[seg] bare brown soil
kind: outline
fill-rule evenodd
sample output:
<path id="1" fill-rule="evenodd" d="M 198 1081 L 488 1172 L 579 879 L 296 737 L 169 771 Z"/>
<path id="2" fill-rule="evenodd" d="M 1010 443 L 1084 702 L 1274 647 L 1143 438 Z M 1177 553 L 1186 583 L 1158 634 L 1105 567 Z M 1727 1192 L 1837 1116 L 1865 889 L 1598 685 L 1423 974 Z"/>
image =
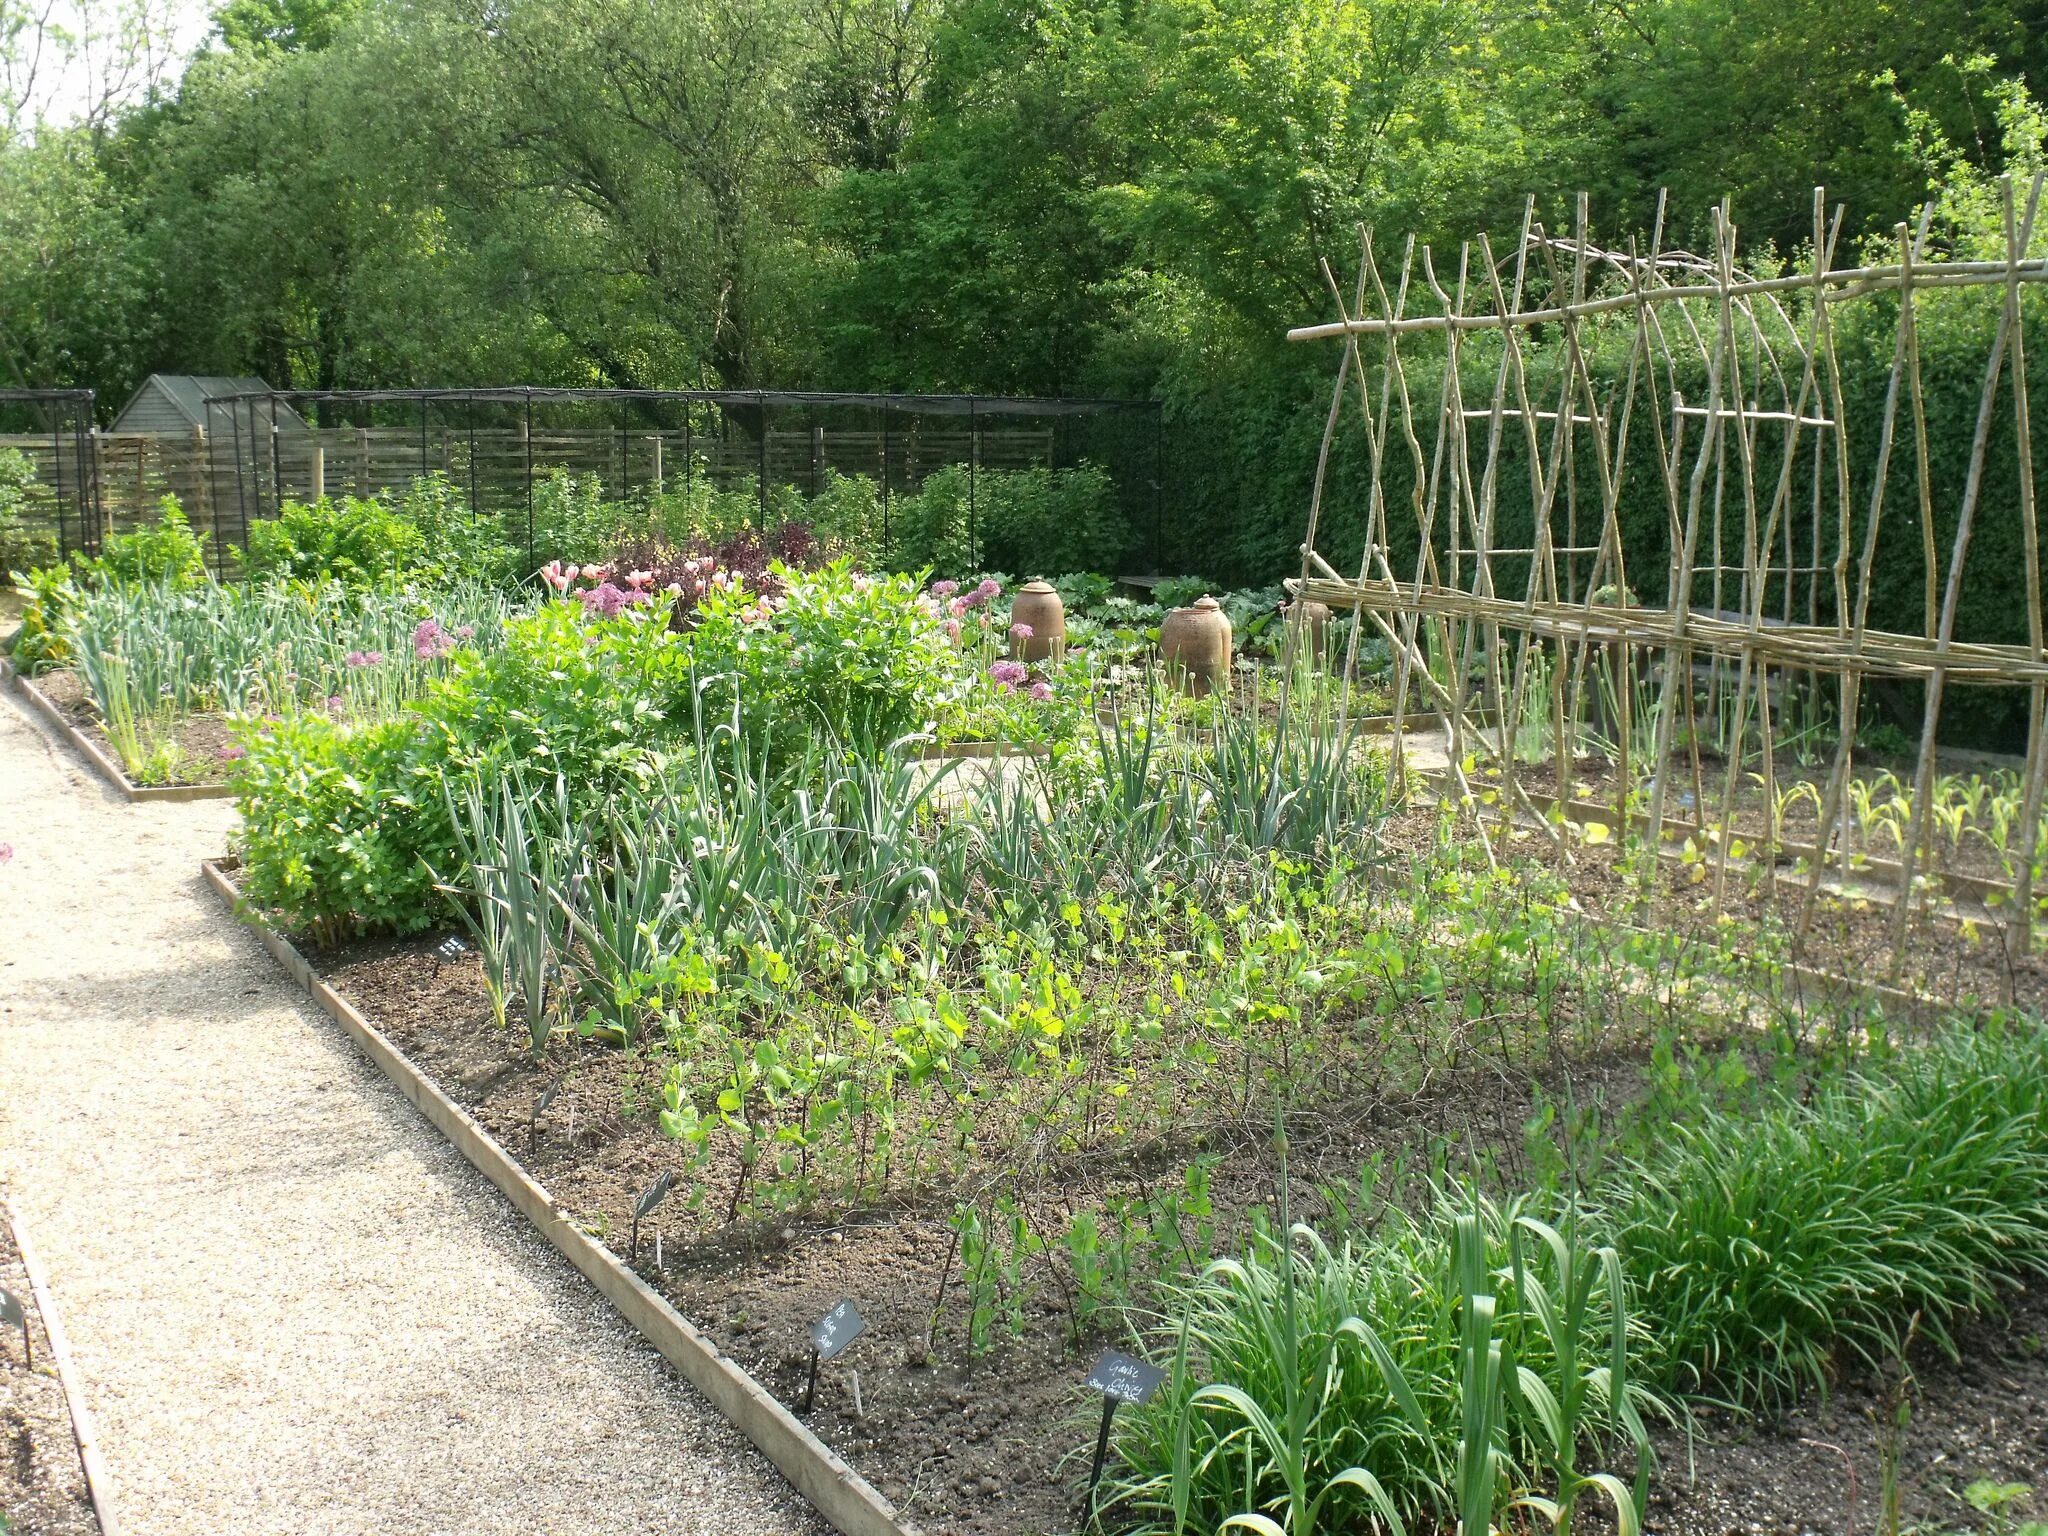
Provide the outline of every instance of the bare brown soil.
<path id="1" fill-rule="evenodd" d="M 1584 911 L 1606 922 L 1627 921 L 1656 931 L 1691 935 L 1704 945 L 1725 945 L 1730 935 L 1774 935 L 1772 944 L 1756 943 L 1757 957 L 1783 958 L 1830 976 L 1905 992 L 1945 1005 L 1968 1010 L 2011 1003 L 2037 1013 L 2048 1012 L 2048 959 L 2038 927 L 2032 954 L 2009 956 L 1996 923 L 1961 923 L 1916 906 L 1908 915 L 1903 945 L 1893 945 L 1893 904 L 1883 896 L 1822 891 L 1815 899 L 1812 922 L 1803 943 L 1795 943 L 1807 881 L 1790 860 L 1730 867 L 1722 880 L 1712 866 L 1660 859 L 1654 889 L 1646 896 L 1640 873 L 1613 844 L 1589 847 L 1569 836 L 1557 842 L 1525 829 L 1511 843 L 1514 857 L 1533 857 L 1559 873 Z"/>
<path id="2" fill-rule="evenodd" d="M 1887 1462 L 1896 1467 L 1900 1530 L 2010 1529 L 2020 1520 L 2048 1518 L 2048 1296 L 2037 1290 L 2019 1297 L 2007 1315 L 1972 1326 L 1959 1341 L 1960 1360 L 1951 1361 L 1929 1347 L 1919 1349 L 1905 1371 L 1853 1372 L 1825 1397 L 1816 1395 L 1772 1425 L 1723 1411 L 1699 1411 L 1690 1443 L 1678 1432 L 1662 1436 L 1663 1475 L 1654 1486 L 1648 1529 L 1674 1536 L 1750 1536 L 1755 1533 L 1867 1532 L 1887 1529 L 1880 1519 Z M 2004 1525 L 1972 1506 L 1965 1492 L 1978 1483 L 2027 1486 L 2003 1507 Z"/>

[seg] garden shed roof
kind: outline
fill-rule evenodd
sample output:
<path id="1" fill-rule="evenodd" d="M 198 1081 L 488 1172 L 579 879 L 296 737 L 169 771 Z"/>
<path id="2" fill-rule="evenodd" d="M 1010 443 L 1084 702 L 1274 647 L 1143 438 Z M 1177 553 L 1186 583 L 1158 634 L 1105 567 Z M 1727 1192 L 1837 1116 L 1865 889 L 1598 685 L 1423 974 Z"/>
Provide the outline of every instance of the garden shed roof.
<path id="1" fill-rule="evenodd" d="M 273 393 L 267 383 L 259 377 L 173 375 L 160 373 L 148 376 L 113 421 L 110 430 L 115 433 L 161 434 L 188 432 L 208 425 L 207 401 L 228 397 Z M 303 418 L 280 399 L 275 405 L 278 426 L 301 431 L 307 426 Z"/>

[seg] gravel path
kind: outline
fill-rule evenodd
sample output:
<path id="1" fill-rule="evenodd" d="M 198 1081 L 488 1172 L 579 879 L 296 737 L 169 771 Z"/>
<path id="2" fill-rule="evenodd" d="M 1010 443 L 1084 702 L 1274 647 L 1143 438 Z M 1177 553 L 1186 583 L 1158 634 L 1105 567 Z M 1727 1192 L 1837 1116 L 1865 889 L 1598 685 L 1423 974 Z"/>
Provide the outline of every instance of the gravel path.
<path id="1" fill-rule="evenodd" d="M 11 691 L 0 692 L 0 837 L 14 852 L 0 868 L 0 1172 L 41 1252 L 112 1463 L 114 1510 L 132 1536 L 233 1533 L 694 1533 L 805 1536 L 824 1527 L 768 1465 L 644 1344 L 283 977 L 201 883 L 198 861 L 223 850 L 232 812 L 224 802 L 125 806 L 36 725 Z"/>

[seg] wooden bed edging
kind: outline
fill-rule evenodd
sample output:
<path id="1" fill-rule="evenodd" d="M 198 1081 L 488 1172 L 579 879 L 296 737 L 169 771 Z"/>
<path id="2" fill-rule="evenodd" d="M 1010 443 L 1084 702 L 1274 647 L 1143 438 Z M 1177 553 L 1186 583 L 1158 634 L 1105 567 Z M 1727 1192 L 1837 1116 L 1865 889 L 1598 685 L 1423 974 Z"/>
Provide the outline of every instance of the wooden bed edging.
<path id="1" fill-rule="evenodd" d="M 243 907 L 232 874 L 232 859 L 203 861 L 202 871 L 208 883 L 254 931 L 288 973 L 467 1160 L 490 1180 L 534 1225 L 705 1398 L 780 1470 L 793 1487 L 843 1536 L 921 1536 L 887 1500 L 669 1302 L 581 1228 L 488 1132 L 423 1073 L 335 989 L 322 980 L 288 940 Z"/>
<path id="2" fill-rule="evenodd" d="M 102 1536 L 119 1536 L 119 1527 L 112 1510 L 109 1491 L 111 1479 L 100 1448 L 97 1431 L 45 1277 L 24 1225 L 10 1203 L 0 1200 L 0 1217 L 5 1219 L 21 1261 L 66 1402 L 86 1488 Z"/>
<path id="3" fill-rule="evenodd" d="M 188 802 L 231 798 L 233 791 L 227 784 L 140 786 L 129 780 L 120 766 L 93 740 L 73 724 L 47 695 L 9 662 L 3 665 L 6 679 L 44 720 L 96 769 L 99 774 L 131 803 L 162 802 Z"/>

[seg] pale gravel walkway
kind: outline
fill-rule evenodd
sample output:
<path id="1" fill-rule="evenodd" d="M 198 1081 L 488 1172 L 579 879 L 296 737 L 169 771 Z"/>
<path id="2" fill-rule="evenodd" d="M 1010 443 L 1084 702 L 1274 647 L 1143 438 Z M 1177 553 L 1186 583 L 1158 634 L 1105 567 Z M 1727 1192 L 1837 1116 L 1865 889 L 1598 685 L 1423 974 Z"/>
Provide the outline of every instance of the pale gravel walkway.
<path id="1" fill-rule="evenodd" d="M 44 1257 L 111 1461 L 115 1507 L 131 1536 L 314 1536 L 318 1533 L 661 1533 L 808 1536 L 823 1526 L 769 1466 L 645 1345 L 285 979 L 200 882 L 199 859 L 223 851 L 232 813 L 225 803 L 126 806 L 32 722 L 11 690 L 0 691 L 0 837 L 15 853 L 0 869 L 0 1172 Z"/>

